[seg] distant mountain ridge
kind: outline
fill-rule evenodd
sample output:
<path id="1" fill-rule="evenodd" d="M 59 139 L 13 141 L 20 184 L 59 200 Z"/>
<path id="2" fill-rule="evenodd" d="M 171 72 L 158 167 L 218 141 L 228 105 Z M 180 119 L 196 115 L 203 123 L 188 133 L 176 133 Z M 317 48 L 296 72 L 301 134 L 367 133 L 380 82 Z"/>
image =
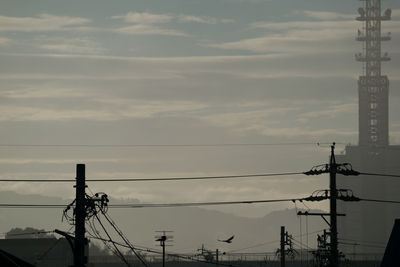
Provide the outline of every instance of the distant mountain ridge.
<path id="1" fill-rule="evenodd" d="M 173 232 L 173 246 L 169 250 L 181 252 L 195 252 L 203 243 L 207 249 L 214 249 L 218 248 L 222 251 L 254 252 L 267 251 L 274 251 L 279 245 L 280 226 L 285 226 L 287 231 L 305 244 L 306 234 L 327 228 L 322 219 L 317 217 L 307 219 L 298 217 L 295 209 L 289 209 L 274 211 L 259 218 L 242 217 L 217 211 L 194 207 L 182 207 L 178 208 L 146 208 L 124 209 L 110 209 L 108 213 L 133 244 L 154 248 L 158 245 L 154 237 L 157 231 L 168 230 Z M 49 230 L 57 228 L 67 230 L 71 228 L 66 221 L 61 221 L 62 215 L 62 209 L 42 209 L 0 208 L 0 231 L 4 233 L 15 227 L 32 227 Z M 9 191 L 1 191 L 0 196 L 0 203 L 17 203 L 66 204 L 70 202 L 60 198 L 30 194 L 24 195 Z M 222 243 L 217 241 L 235 234 L 235 238 L 231 244 Z M 139 200 L 122 200 L 112 199 L 112 202 L 139 203 Z M 315 243 L 316 233 L 309 234 L 309 246 Z M 299 237 L 301 223 L 303 238 Z M 251 249 L 243 249 L 251 246 Z"/>

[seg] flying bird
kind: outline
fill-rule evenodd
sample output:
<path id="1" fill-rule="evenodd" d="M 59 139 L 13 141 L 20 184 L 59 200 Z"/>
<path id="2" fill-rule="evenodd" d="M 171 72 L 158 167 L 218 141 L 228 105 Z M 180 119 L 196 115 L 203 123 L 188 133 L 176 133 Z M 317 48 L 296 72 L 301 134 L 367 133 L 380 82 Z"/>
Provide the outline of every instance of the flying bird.
<path id="1" fill-rule="evenodd" d="M 232 241 L 234 237 L 234 235 L 229 238 L 225 240 L 219 240 L 218 238 L 219 243 L 220 242 L 232 243 Z"/>

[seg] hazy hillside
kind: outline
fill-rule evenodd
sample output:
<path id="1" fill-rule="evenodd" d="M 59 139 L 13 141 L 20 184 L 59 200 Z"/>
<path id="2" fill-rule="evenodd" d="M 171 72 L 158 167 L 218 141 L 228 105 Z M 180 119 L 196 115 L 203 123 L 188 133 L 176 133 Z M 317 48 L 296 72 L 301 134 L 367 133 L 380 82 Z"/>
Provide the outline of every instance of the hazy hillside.
<path id="1" fill-rule="evenodd" d="M 164 230 L 173 231 L 174 240 L 173 245 L 169 250 L 183 252 L 192 252 L 204 245 L 210 249 L 218 248 L 223 251 L 239 250 L 244 252 L 253 251 L 274 251 L 278 246 L 279 241 L 280 226 L 285 225 L 290 234 L 299 235 L 300 229 L 300 219 L 296 214 L 295 209 L 276 211 L 259 218 L 253 218 L 241 217 L 216 211 L 193 207 L 187 208 L 110 209 L 109 214 L 121 229 L 134 244 L 155 248 L 157 244 L 154 240 L 155 231 Z M 0 213 L 0 231 L 4 233 L 14 227 L 25 227 L 29 226 L 49 230 L 57 228 L 67 230 L 71 227 L 65 222 L 61 221 L 62 209 L 20 209 L 1 208 Z M 48 197 L 37 195 L 23 195 L 8 191 L 0 193 L 0 203 L 21 203 L 62 204 L 69 203 L 69 201 L 54 197 Z M 318 217 L 308 218 L 308 233 L 326 228 L 322 220 Z M 234 235 L 233 244 L 227 244 L 216 241 Z M 305 235 L 307 231 L 307 218 L 302 217 L 302 233 Z M 314 244 L 316 233 L 309 235 L 309 245 Z M 306 244 L 306 236 L 303 236 L 302 241 Z M 135 200 L 123 200 L 131 203 Z M 254 247 L 247 250 L 241 250 L 248 247 Z M 295 237 L 300 241 L 300 236 Z M 269 244 L 257 246 L 265 243 Z M 111 201 L 115 203 L 116 199 Z"/>

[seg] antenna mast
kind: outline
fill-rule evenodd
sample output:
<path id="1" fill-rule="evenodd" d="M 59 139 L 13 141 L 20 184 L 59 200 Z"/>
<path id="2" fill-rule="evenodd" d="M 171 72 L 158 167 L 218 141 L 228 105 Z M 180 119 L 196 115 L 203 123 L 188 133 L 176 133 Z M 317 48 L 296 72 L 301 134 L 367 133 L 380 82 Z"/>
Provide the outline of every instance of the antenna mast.
<path id="1" fill-rule="evenodd" d="M 356 60 L 364 63 L 365 74 L 359 77 L 358 83 L 359 97 L 359 145 L 370 147 L 389 146 L 388 111 L 388 95 L 389 81 L 386 75 L 381 75 L 381 62 L 391 60 L 387 52 L 381 55 L 381 41 L 387 41 L 391 39 L 391 33 L 381 36 L 381 21 L 386 21 L 391 19 L 391 9 L 388 9 L 381 15 L 381 0 L 364 0 L 365 6 L 358 9 L 359 16 L 355 19 L 363 22 L 364 26 L 362 30 L 358 29 L 357 41 L 364 42 L 365 51 L 356 54 Z"/>

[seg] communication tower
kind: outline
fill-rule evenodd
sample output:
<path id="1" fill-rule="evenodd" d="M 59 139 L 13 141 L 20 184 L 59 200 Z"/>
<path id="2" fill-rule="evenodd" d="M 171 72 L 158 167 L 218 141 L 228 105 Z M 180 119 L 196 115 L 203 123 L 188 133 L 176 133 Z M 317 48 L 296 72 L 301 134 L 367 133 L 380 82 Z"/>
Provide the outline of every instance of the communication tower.
<path id="1" fill-rule="evenodd" d="M 389 80 L 386 75 L 382 75 L 381 68 L 381 63 L 390 60 L 388 53 L 382 53 L 382 42 L 391 40 L 391 32 L 382 34 L 381 29 L 382 23 L 391 19 L 391 9 L 381 10 L 381 0 L 361 0 L 365 6 L 359 8 L 356 20 L 362 22 L 362 28 L 358 30 L 356 40 L 362 43 L 363 50 L 355 55 L 356 59 L 363 63 L 363 72 L 358 81 L 359 105 L 359 144 L 346 146 L 344 153 L 336 158 L 338 163 L 350 162 L 356 170 L 368 173 L 387 174 L 395 174 L 400 172 L 399 157 L 400 159 L 400 145 L 389 145 L 389 96 L 388 92 L 389 86 Z M 338 212 L 346 214 L 346 219 L 338 221 L 338 227 L 339 239 L 351 239 L 366 243 L 372 241 L 382 243 L 387 243 L 394 221 L 400 213 L 400 207 L 393 205 L 382 205 L 378 203 L 364 203 L 338 202 Z M 374 199 L 396 199 L 398 195 L 398 188 L 400 188 L 400 180 L 386 179 L 379 175 L 373 176 L 361 175 L 350 179 L 343 176 L 338 176 L 337 185 L 342 188 L 351 188 L 357 196 Z M 382 249 L 360 245 L 359 252 L 367 254 L 376 253 L 382 253 Z M 340 250 L 351 254 L 351 247 L 339 244 Z"/>
<path id="2" fill-rule="evenodd" d="M 391 9 L 387 9 L 382 15 L 381 10 L 381 0 L 361 0 L 365 2 L 365 7 L 360 7 L 358 10 L 359 15 L 356 19 L 363 22 L 363 28 L 358 30 L 357 41 L 363 42 L 363 52 L 355 54 L 356 60 L 363 63 L 363 75 L 359 77 L 358 83 L 359 97 L 359 146 L 377 147 L 388 146 L 389 142 L 388 111 L 388 96 L 389 80 L 387 76 L 381 74 L 381 62 L 391 60 L 386 51 L 383 55 L 381 49 L 381 42 L 390 40 L 392 36 L 390 32 L 383 36 L 381 34 L 381 22 L 386 21 L 391 19 Z"/>

